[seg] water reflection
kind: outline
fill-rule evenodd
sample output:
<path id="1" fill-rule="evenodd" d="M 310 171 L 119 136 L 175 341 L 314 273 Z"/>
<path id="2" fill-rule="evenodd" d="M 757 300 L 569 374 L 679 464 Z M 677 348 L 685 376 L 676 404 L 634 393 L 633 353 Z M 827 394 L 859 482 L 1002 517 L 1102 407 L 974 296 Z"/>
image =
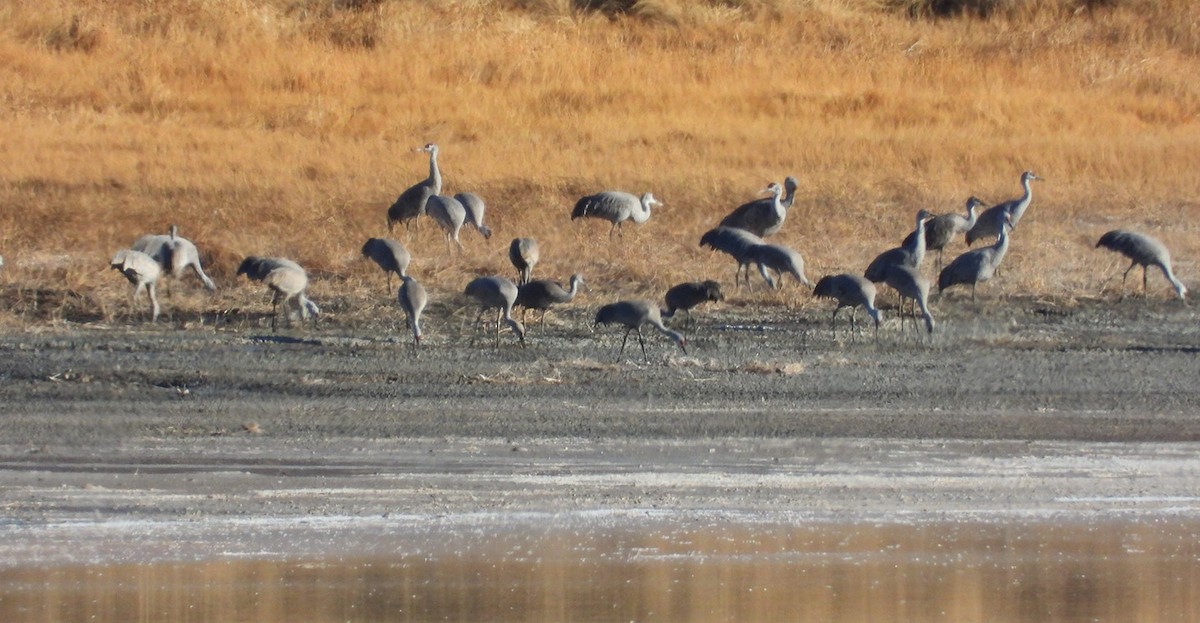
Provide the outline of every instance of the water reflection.
<path id="1" fill-rule="evenodd" d="M 0 569 L 0 621 L 341 621 L 930 621 L 1200 621 L 1197 522 L 1150 523 L 1024 524 L 817 525 L 797 526 L 652 522 L 633 527 L 575 530 L 524 526 L 519 529 L 463 528 L 447 532 L 357 535 L 344 551 L 376 553 L 314 560 L 246 560 Z"/>

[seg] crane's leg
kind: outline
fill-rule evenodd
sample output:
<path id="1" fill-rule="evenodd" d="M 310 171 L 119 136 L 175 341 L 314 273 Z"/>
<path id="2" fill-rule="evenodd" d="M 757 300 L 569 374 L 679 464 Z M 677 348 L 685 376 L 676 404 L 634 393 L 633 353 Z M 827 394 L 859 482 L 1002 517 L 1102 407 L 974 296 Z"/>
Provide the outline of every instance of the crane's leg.
<path id="1" fill-rule="evenodd" d="M 623 355 L 623 352 L 626 345 L 627 339 L 629 334 L 633 329 L 632 327 L 627 329 L 626 333 L 624 335 L 620 351 L 619 352 L 618 360 L 620 360 Z"/>
<path id="2" fill-rule="evenodd" d="M 494 344 L 495 348 L 499 348 L 500 338 L 500 322 L 502 314 L 502 309 L 498 308 L 496 313 L 495 330 L 495 337 Z"/>
<path id="3" fill-rule="evenodd" d="M 148 293 L 151 304 L 152 316 L 152 323 L 156 322 L 160 312 L 160 307 L 156 295 L 156 287 L 154 283 L 150 283 L 148 286 Z"/>
<path id="4" fill-rule="evenodd" d="M 832 315 L 831 322 L 831 329 L 832 335 L 834 340 L 836 340 L 836 318 L 839 311 L 841 307 L 840 306 L 835 308 Z"/>
<path id="5" fill-rule="evenodd" d="M 644 356 L 644 360 L 648 365 L 649 361 L 648 356 L 645 349 L 644 340 L 643 334 L 639 326 L 638 330 L 638 335 L 639 343 L 641 347 Z"/>
<path id="6" fill-rule="evenodd" d="M 976 285 L 973 281 L 972 285 L 972 289 L 971 300 L 973 304 L 975 301 Z"/>
<path id="7" fill-rule="evenodd" d="M 385 273 L 387 281 L 387 292 L 390 296 L 393 292 L 391 284 L 392 282 L 392 271 L 388 271 Z"/>
<path id="8" fill-rule="evenodd" d="M 1144 297 L 1148 296 L 1147 275 L 1147 266 L 1143 264 L 1143 295 Z"/>
<path id="9" fill-rule="evenodd" d="M 272 298 L 272 320 L 271 324 L 272 332 L 277 332 L 277 318 L 278 298 L 278 294 Z"/>

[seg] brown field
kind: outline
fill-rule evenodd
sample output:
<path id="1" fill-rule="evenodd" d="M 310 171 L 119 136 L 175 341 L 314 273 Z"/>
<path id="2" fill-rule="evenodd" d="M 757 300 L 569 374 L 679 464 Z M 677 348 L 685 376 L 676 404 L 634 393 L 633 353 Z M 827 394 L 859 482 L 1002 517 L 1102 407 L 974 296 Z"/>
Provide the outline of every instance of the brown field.
<path id="1" fill-rule="evenodd" d="M 696 246 L 700 234 L 768 183 L 791 173 L 801 179 L 797 203 L 778 239 L 803 252 L 810 276 L 861 269 L 877 252 L 899 242 L 918 208 L 957 212 L 972 193 L 992 203 L 1018 195 L 1020 171 L 1031 169 L 1045 177 L 1015 238 L 1000 289 L 1069 301 L 1118 285 L 1122 259 L 1091 248 L 1102 231 L 1125 226 L 1155 234 L 1172 248 L 1182 280 L 1193 285 L 1200 245 L 1200 4 L 1184 0 L 1017 0 L 964 3 L 995 8 L 985 17 L 931 18 L 921 2 L 855 0 L 637 1 L 626 15 L 576 10 L 565 0 L 386 1 L 172 0 L 151 3 L 13 0 L 0 6 L 0 185 L 1 321 L 7 324 L 122 317 L 129 285 L 105 267 L 112 252 L 173 222 L 198 245 L 223 292 L 211 299 L 187 287 L 164 305 L 170 315 L 262 304 L 262 294 L 233 274 L 244 254 L 278 254 L 297 259 L 314 273 L 313 296 L 327 308 L 347 312 L 383 295 L 381 275 L 357 256 L 363 239 L 386 234 L 384 212 L 399 192 L 426 175 L 427 159 L 412 148 L 438 142 L 446 192 L 476 191 L 489 202 L 490 242 L 464 228 L 465 256 L 450 257 L 429 220 L 406 242 L 415 255 L 412 272 L 444 300 L 474 274 L 510 273 L 504 251 L 512 237 L 531 234 L 543 242 L 542 276 L 586 274 L 597 300 L 632 294 L 655 296 L 675 281 L 729 275 L 733 263 Z M 627 227 L 623 241 L 608 241 L 606 224 L 568 220 L 576 197 L 605 188 L 652 191 L 666 203 L 646 225 Z M 762 302 L 808 303 L 808 296 L 754 294 Z M 1156 276 L 1159 297 L 1171 294 Z"/>

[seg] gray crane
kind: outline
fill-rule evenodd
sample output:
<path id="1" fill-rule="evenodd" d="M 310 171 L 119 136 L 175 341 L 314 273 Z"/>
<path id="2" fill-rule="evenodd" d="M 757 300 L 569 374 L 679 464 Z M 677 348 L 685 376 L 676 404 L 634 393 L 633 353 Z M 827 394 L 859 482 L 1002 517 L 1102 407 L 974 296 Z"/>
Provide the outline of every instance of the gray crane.
<path id="1" fill-rule="evenodd" d="M 518 292 L 517 287 L 512 281 L 500 276 L 488 276 L 474 279 L 465 287 L 464 294 L 479 304 L 480 310 L 475 322 L 477 329 L 481 324 L 483 313 L 494 308 L 496 312 L 495 346 L 499 347 L 499 334 L 501 317 L 510 326 L 514 334 L 518 337 L 520 344 L 524 346 L 525 329 L 519 322 L 512 318 L 512 311 Z"/>
<path id="2" fill-rule="evenodd" d="M 156 322 L 160 312 L 160 307 L 156 295 L 156 283 L 162 273 L 161 265 L 152 257 L 144 252 L 131 249 L 124 249 L 116 252 L 110 263 L 111 268 L 117 270 L 135 287 L 130 300 L 135 303 L 139 294 L 146 290 L 151 304 L 152 322 Z"/>
<path id="3" fill-rule="evenodd" d="M 928 307 L 928 295 L 930 284 L 928 280 L 922 276 L 918 270 L 908 266 L 898 265 L 893 265 L 886 268 L 885 283 L 896 291 L 900 297 L 900 309 L 901 329 L 904 330 L 904 302 L 906 298 L 914 300 L 913 315 L 915 324 L 915 309 L 919 304 L 927 331 L 932 334 L 935 326 L 935 321 Z"/>
<path id="4" fill-rule="evenodd" d="M 518 272 L 518 284 L 523 285 L 531 280 L 534 267 L 540 259 L 540 252 L 538 242 L 533 238 L 516 238 L 510 243 L 509 252 L 509 259 Z"/>
<path id="5" fill-rule="evenodd" d="M 530 309 L 542 311 L 538 321 L 542 325 L 547 311 L 555 305 L 568 303 L 572 301 L 578 292 L 580 286 L 585 285 L 583 277 L 579 274 L 572 274 L 569 280 L 569 288 L 563 288 L 559 282 L 548 280 L 534 280 L 518 286 L 518 292 L 514 305 L 522 308 L 522 322 L 526 312 Z"/>
<path id="6" fill-rule="evenodd" d="M 420 348 L 422 337 L 420 325 L 420 318 L 428 302 L 428 296 L 424 287 L 411 276 L 403 275 L 401 279 L 402 283 L 397 292 L 397 302 L 406 315 L 407 324 L 413 335 L 413 348 Z"/>
<path id="7" fill-rule="evenodd" d="M 804 270 L 804 261 L 801 255 L 794 250 L 783 245 L 769 244 L 760 244 L 750 248 L 747 253 L 747 257 L 757 265 L 760 274 L 769 286 L 774 289 L 777 283 L 769 274 L 768 269 L 775 271 L 778 279 L 778 289 L 782 290 L 784 273 L 791 274 L 795 279 L 806 287 L 811 289 L 813 285 L 805 275 Z"/>
<path id="8" fill-rule="evenodd" d="M 682 310 L 687 314 L 688 320 L 692 320 L 691 309 L 703 303 L 711 301 L 716 302 L 723 301 L 724 297 L 718 282 L 713 280 L 706 280 L 702 282 L 687 282 L 678 284 L 668 289 L 665 295 L 666 308 L 660 312 L 663 318 L 672 318 L 676 312 Z"/>
<path id="9" fill-rule="evenodd" d="M 575 205 L 571 215 L 572 220 L 585 217 L 604 219 L 612 223 L 609 235 L 610 239 L 614 232 L 622 233 L 621 224 L 629 219 L 640 225 L 650 218 L 652 205 L 662 205 L 650 192 L 644 193 L 640 198 L 630 193 L 619 191 L 604 191 L 599 193 L 582 197 Z"/>
<path id="10" fill-rule="evenodd" d="M 464 207 L 466 214 L 466 223 L 473 227 L 486 239 L 490 239 L 492 233 L 491 229 L 483 223 L 486 210 L 486 205 L 482 199 L 478 195 L 468 192 L 454 194 L 454 198 Z"/>
<path id="11" fill-rule="evenodd" d="M 880 283 L 884 281 L 887 267 L 893 265 L 901 265 L 919 268 L 923 260 L 926 248 L 925 231 L 924 223 L 932 217 L 927 211 L 922 209 L 917 214 L 915 227 L 911 235 L 911 242 L 907 240 L 901 246 L 890 249 L 880 254 L 872 261 L 864 272 L 864 277 L 874 283 Z"/>
<path id="12" fill-rule="evenodd" d="M 295 301 L 297 308 L 302 320 L 311 318 L 315 320 L 320 314 L 320 308 L 305 293 L 308 280 L 306 271 L 297 263 L 289 259 L 276 257 L 247 256 L 239 266 L 236 275 L 246 275 L 250 280 L 264 282 L 273 293 L 272 329 L 276 330 L 276 319 L 278 312 L 278 305 L 282 299 L 286 311 L 288 301 Z M 293 315 L 288 311 L 289 323 Z"/>
<path id="13" fill-rule="evenodd" d="M 1113 230 L 1102 235 L 1096 245 L 1120 253 L 1132 262 L 1123 274 L 1122 285 L 1124 286 L 1129 272 L 1137 265 L 1141 265 L 1143 272 L 1143 295 L 1147 290 L 1147 267 L 1158 266 L 1172 285 L 1180 299 L 1186 298 L 1187 289 L 1181 281 L 1174 276 L 1169 250 L 1158 240 L 1145 234 L 1123 230 Z"/>
<path id="14" fill-rule="evenodd" d="M 445 232 L 447 251 L 452 251 L 451 242 L 455 244 L 461 253 L 464 249 L 459 239 L 459 232 L 467 217 L 466 210 L 462 203 L 453 197 L 442 195 L 434 195 L 429 198 L 426 207 L 426 212 Z"/>
<path id="15" fill-rule="evenodd" d="M 699 243 L 701 247 L 709 247 L 716 251 L 724 252 L 734 258 L 737 263 L 737 268 L 735 272 L 735 289 L 740 286 L 742 271 L 745 270 L 745 280 L 748 288 L 751 288 L 749 273 L 749 266 L 752 261 L 749 256 L 750 249 L 757 245 L 766 244 L 762 238 L 745 230 L 719 226 L 708 231 L 702 235 Z"/>
<path id="16" fill-rule="evenodd" d="M 983 204 L 977 197 L 970 197 L 966 203 L 966 216 L 955 213 L 940 214 L 925 223 L 925 246 L 927 251 L 937 251 L 937 271 L 942 268 L 944 247 L 956 237 L 970 230 L 975 224 L 978 218 L 977 209 Z M 901 246 L 907 246 L 915 244 L 916 231 L 907 236 Z"/>
<path id="17" fill-rule="evenodd" d="M 962 284 L 970 284 L 972 289 L 972 302 L 974 302 L 976 285 L 989 279 L 993 276 L 1006 254 L 1012 229 L 1009 215 L 1005 214 L 1005 224 L 996 242 L 991 246 L 967 251 L 957 257 L 939 273 L 938 282 L 939 293 L 952 286 Z"/>
<path id="18" fill-rule="evenodd" d="M 399 242 L 389 238 L 369 238 L 364 244 L 361 250 L 361 254 L 364 258 L 368 258 L 378 265 L 385 273 L 387 280 L 387 290 L 390 294 L 392 290 L 391 282 L 393 273 L 402 279 L 407 275 L 407 270 L 411 260 L 411 253 Z"/>
<path id="19" fill-rule="evenodd" d="M 764 238 L 777 233 L 781 227 L 793 202 L 798 185 L 797 180 L 789 175 L 785 180 L 784 188 L 773 182 L 763 191 L 773 196 L 743 204 L 721 220 L 720 226 L 742 229 Z M 781 194 L 786 190 L 786 195 Z"/>
<path id="20" fill-rule="evenodd" d="M 882 318 L 882 312 L 875 306 L 876 286 L 866 278 L 846 273 L 822 277 L 817 283 L 813 292 L 815 297 L 834 298 L 838 304 L 832 315 L 832 325 L 833 333 L 836 339 L 836 318 L 839 311 L 845 307 L 851 308 L 851 320 L 852 330 L 858 327 L 854 309 L 859 306 L 863 307 L 874 321 L 876 338 Z"/>
<path id="21" fill-rule="evenodd" d="M 439 149 L 436 144 L 430 143 L 413 151 L 430 153 L 429 166 L 430 172 L 427 178 L 403 191 L 387 212 L 387 224 L 389 232 L 393 231 L 395 223 L 400 222 L 410 229 L 413 222 L 426 211 L 426 206 L 429 198 L 440 193 L 442 186 L 442 179 L 437 161 Z"/>
<path id="22" fill-rule="evenodd" d="M 661 333 L 676 342 L 686 355 L 686 340 L 683 335 L 666 327 L 663 323 L 660 309 L 653 303 L 643 300 L 630 300 L 604 305 L 597 311 L 594 322 L 594 326 L 605 324 L 615 324 L 624 325 L 626 329 L 618 359 L 623 355 L 629 333 L 636 330 L 645 360 L 649 364 L 649 359 L 646 353 L 643 334 L 641 328 L 645 324 L 649 324 Z"/>
<path id="23" fill-rule="evenodd" d="M 1006 222 L 1014 229 L 1030 204 L 1032 197 L 1031 181 L 1042 179 L 1031 171 L 1025 171 L 1020 178 L 1024 193 L 1022 197 L 1014 199 L 992 206 L 979 215 L 975 224 L 966 234 L 966 242 L 969 247 L 977 240 L 993 236 L 999 237 L 1003 230 Z M 1005 215 L 1010 216 L 1006 221 Z"/>
<path id="24" fill-rule="evenodd" d="M 158 262 L 164 274 L 168 275 L 173 279 L 180 279 L 189 267 L 200 280 L 208 291 L 216 291 L 216 285 L 204 272 L 196 246 L 189 240 L 178 235 L 178 226 L 172 223 L 166 235 L 150 234 L 140 237 L 132 244 L 131 249 L 145 253 Z"/>

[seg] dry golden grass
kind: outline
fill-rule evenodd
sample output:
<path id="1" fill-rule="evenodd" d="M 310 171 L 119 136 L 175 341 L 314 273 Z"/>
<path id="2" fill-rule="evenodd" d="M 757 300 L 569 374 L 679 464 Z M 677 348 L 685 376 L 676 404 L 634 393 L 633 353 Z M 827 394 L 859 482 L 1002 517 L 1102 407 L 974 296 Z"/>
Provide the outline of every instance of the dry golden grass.
<path id="1" fill-rule="evenodd" d="M 1184 282 L 1193 283 L 1200 246 L 1195 220 L 1200 216 L 1200 4 L 1185 0 L 995 0 L 987 18 L 924 19 L 930 2 L 880 0 L 638 1 L 619 14 L 577 10 L 572 0 L 349 1 L 307 0 L 166 0 L 154 2 L 12 0 L 0 7 L 0 249 L 8 319 L 108 318 L 123 312 L 127 285 L 104 265 L 113 251 L 174 222 L 200 247 L 216 280 L 231 287 L 237 262 L 246 254 L 286 254 L 312 270 L 314 297 L 348 309 L 363 298 L 382 298 L 382 275 L 357 257 L 363 239 L 385 234 L 384 211 L 400 191 L 426 175 L 427 161 L 411 149 L 427 142 L 440 143 L 446 191 L 476 191 L 489 202 L 490 242 L 464 229 L 465 257 L 450 257 L 430 221 L 409 241 L 415 275 L 443 298 L 477 274 L 511 272 L 504 252 L 511 237 L 533 235 L 542 242 L 541 276 L 587 275 L 595 299 L 658 294 L 676 281 L 714 276 L 728 284 L 733 262 L 696 247 L 700 234 L 770 181 L 794 173 L 802 182 L 797 202 L 779 239 L 804 253 L 810 275 L 857 270 L 905 235 L 916 209 L 958 210 L 972 193 L 992 202 L 1017 195 L 1019 172 L 1031 168 L 1046 178 L 1015 237 L 1002 288 L 1063 297 L 1096 289 L 1124 263 L 1091 247 L 1102 231 L 1123 225 L 1158 235 L 1174 251 Z M 607 224 L 567 219 L 576 197 L 605 188 L 652 191 L 666 203 L 645 226 L 627 226 L 623 242 L 607 240 Z M 165 309 L 262 305 L 262 295 L 245 287 L 210 298 L 185 296 Z"/>

